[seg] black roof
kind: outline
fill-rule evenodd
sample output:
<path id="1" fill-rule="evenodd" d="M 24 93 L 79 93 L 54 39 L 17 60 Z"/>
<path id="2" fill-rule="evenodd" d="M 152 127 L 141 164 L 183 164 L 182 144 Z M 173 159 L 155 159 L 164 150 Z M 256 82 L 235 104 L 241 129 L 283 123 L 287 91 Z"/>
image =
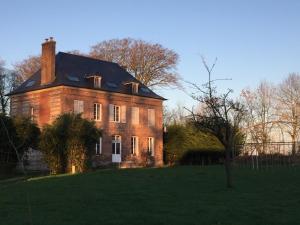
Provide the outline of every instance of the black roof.
<path id="1" fill-rule="evenodd" d="M 41 70 L 36 72 L 16 89 L 7 95 L 11 95 L 58 86 L 69 86 L 83 88 L 102 90 L 104 91 L 121 93 L 126 94 L 132 94 L 130 85 L 125 85 L 132 82 L 139 83 L 139 92 L 135 95 L 165 100 L 164 98 L 156 94 L 150 89 L 144 85 L 124 69 L 117 64 L 88 57 L 82 56 L 62 52 L 56 53 L 55 63 L 56 61 L 55 70 L 56 77 L 54 81 L 46 85 L 40 85 L 41 77 Z M 87 79 L 87 77 L 93 75 L 101 75 L 101 88 L 99 89 L 95 88 L 91 79 Z"/>

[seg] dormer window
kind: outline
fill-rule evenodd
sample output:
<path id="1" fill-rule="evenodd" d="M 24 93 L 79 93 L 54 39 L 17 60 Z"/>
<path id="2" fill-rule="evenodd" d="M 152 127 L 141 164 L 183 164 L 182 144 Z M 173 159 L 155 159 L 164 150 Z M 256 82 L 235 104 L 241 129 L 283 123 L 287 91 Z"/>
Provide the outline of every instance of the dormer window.
<path id="1" fill-rule="evenodd" d="M 101 77 L 95 76 L 94 77 L 94 87 L 97 88 L 101 88 Z"/>
<path id="2" fill-rule="evenodd" d="M 137 94 L 138 93 L 139 85 L 138 83 L 134 83 L 133 81 L 132 86 L 132 93 Z"/>
<path id="3" fill-rule="evenodd" d="M 98 89 L 101 88 L 101 83 L 102 77 L 98 74 L 89 74 L 91 75 L 86 75 L 85 78 L 88 79 L 88 80 L 91 86 L 93 83 L 93 87 Z"/>
<path id="4" fill-rule="evenodd" d="M 131 93 L 134 94 L 138 94 L 139 90 L 139 83 L 135 82 L 126 82 L 128 83 L 123 83 L 124 85 L 128 85 L 129 88 L 131 88 Z"/>

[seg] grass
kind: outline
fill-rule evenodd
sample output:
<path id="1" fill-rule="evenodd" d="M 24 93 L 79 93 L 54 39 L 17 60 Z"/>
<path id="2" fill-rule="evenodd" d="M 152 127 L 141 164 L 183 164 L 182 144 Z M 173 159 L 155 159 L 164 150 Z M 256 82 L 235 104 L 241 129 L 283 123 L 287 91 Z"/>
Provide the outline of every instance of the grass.
<path id="1" fill-rule="evenodd" d="M 300 168 L 280 168 L 264 171 L 254 171 L 247 169 L 236 169 L 234 173 L 235 188 L 230 190 L 225 188 L 225 181 L 223 168 L 219 166 L 203 167 L 188 166 L 184 167 L 149 169 L 102 170 L 85 174 L 52 177 L 36 178 L 30 180 L 13 183 L 0 183 L 0 224 L 13 225 L 32 224 L 36 225 L 47 224 L 71 225 L 102 224 L 106 225 L 113 224 L 150 224 L 161 225 L 191 224 L 228 225 L 233 224 L 240 225 L 247 224 L 252 225 L 259 224 L 263 225 L 280 224 L 300 224 Z"/>

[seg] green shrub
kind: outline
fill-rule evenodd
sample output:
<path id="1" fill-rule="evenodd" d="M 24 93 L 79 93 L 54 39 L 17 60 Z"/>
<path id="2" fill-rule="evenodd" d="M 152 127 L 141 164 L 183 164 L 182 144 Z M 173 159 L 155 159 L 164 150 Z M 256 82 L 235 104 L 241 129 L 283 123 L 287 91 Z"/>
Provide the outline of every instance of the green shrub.
<path id="1" fill-rule="evenodd" d="M 94 123 L 86 119 L 81 118 L 81 115 L 71 114 L 63 114 L 54 121 L 52 125 L 46 125 L 42 131 L 40 143 L 40 148 L 44 155 L 44 158 L 52 174 L 70 172 L 73 166 L 75 166 L 78 172 L 82 172 L 91 167 L 91 158 L 92 154 L 95 150 L 95 143 L 99 140 L 100 132 L 96 127 Z"/>
<path id="2" fill-rule="evenodd" d="M 174 164 L 178 163 L 183 164 L 188 164 L 192 163 L 197 164 L 203 164 L 203 160 L 205 159 L 205 162 L 212 161 L 210 162 L 215 162 L 222 158 L 224 154 L 224 148 L 217 138 L 211 134 L 202 132 L 198 130 L 193 126 L 188 124 L 189 125 L 172 125 L 168 127 L 168 131 L 165 137 L 165 146 L 164 144 L 165 159 L 166 163 L 170 164 Z"/>

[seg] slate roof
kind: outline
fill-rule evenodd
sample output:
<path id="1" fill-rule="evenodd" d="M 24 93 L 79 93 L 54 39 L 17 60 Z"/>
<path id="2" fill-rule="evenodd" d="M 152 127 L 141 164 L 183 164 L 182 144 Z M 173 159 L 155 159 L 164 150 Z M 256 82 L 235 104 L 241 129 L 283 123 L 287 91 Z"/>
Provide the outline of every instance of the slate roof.
<path id="1" fill-rule="evenodd" d="M 36 90 L 59 86 L 67 86 L 100 90 L 104 91 L 135 95 L 165 100 L 164 98 L 158 95 L 139 81 L 124 69 L 115 63 L 95 59 L 88 57 L 82 56 L 61 52 L 56 55 L 55 62 L 56 60 L 55 71 L 56 77 L 54 81 L 46 85 L 40 85 L 41 77 L 41 70 L 38 71 L 29 78 L 16 89 L 7 95 L 13 95 Z M 100 89 L 95 88 L 91 79 L 87 79 L 86 77 L 91 75 L 99 75 L 102 77 Z M 132 94 L 130 85 L 125 85 L 125 83 L 129 83 L 134 82 L 139 83 L 139 92 L 136 94 Z"/>

